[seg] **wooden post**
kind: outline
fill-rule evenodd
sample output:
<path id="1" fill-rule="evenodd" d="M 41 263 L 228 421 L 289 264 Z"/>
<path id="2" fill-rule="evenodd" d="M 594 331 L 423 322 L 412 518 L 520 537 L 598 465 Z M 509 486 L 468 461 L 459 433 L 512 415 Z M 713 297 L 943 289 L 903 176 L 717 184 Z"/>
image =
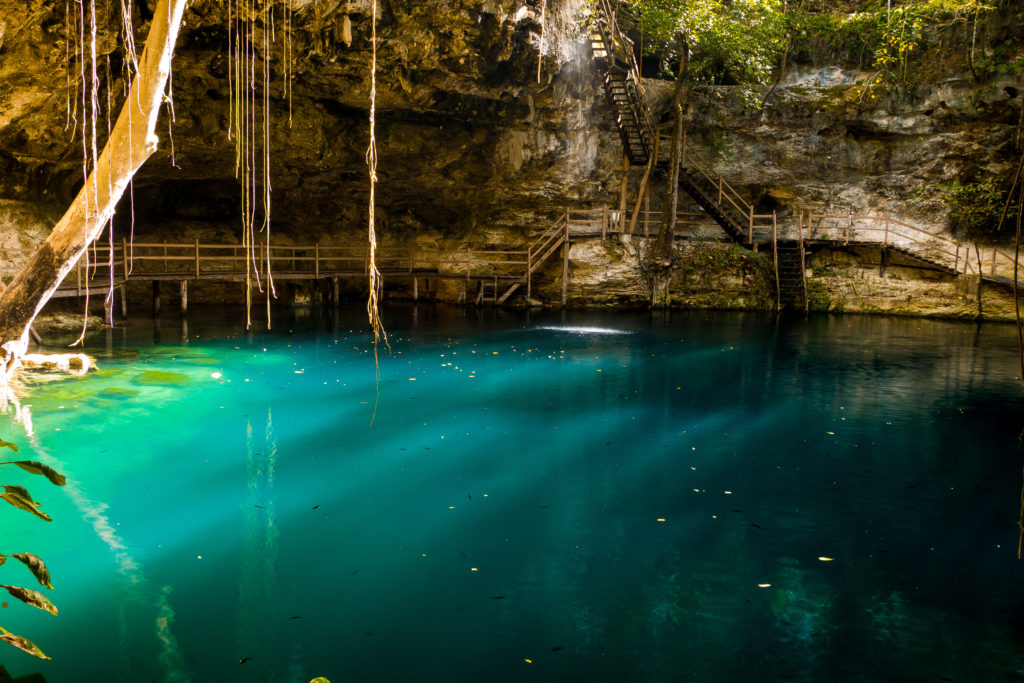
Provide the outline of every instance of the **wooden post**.
<path id="1" fill-rule="evenodd" d="M 418 277 L 414 276 L 413 279 L 413 295 L 414 301 L 418 301 Z"/>
<path id="2" fill-rule="evenodd" d="M 167 250 L 167 244 L 165 239 L 162 243 L 163 245 L 162 252 L 163 250 L 163 272 L 166 273 L 168 272 L 167 255 L 168 255 Z"/>
<path id="3" fill-rule="evenodd" d="M 129 272 L 128 265 L 128 255 L 127 240 L 124 238 L 122 238 L 122 259 L 123 281 L 127 281 Z"/>
<path id="4" fill-rule="evenodd" d="M 723 193 L 722 175 L 720 173 L 718 181 L 718 191 L 719 189 L 718 198 L 718 203 L 721 207 Z"/>
<path id="5" fill-rule="evenodd" d="M 194 271 L 195 279 L 199 279 L 200 273 L 200 258 L 199 239 L 195 237 L 194 244 Z"/>
<path id="6" fill-rule="evenodd" d="M 532 263 L 532 245 L 529 246 L 527 254 L 527 297 L 528 303 L 532 293 L 532 272 L 533 268 Z"/>
<path id="7" fill-rule="evenodd" d="M 158 317 L 160 313 L 160 280 L 154 280 L 152 284 L 152 305 L 154 318 Z"/>
<path id="8" fill-rule="evenodd" d="M 852 210 L 848 215 L 848 224 L 845 231 L 845 246 L 849 245 L 850 234 L 853 226 L 852 223 L 853 219 L 852 218 Z"/>
<path id="9" fill-rule="evenodd" d="M 567 301 L 568 268 L 570 243 L 569 238 L 568 224 L 566 224 L 564 239 L 563 254 L 562 285 L 562 303 L 563 309 L 566 305 Z"/>
<path id="10" fill-rule="evenodd" d="M 991 267 L 990 274 L 995 275 L 996 271 L 996 250 L 993 246 L 992 253 Z"/>
<path id="11" fill-rule="evenodd" d="M 314 274 L 316 279 L 319 279 L 320 266 L 319 263 L 319 242 L 317 241 L 314 248 L 314 266 L 315 264 Z"/>
<path id="12" fill-rule="evenodd" d="M 650 194 L 645 192 L 644 201 L 644 233 L 645 237 L 649 237 L 650 209 Z M 684 142 L 685 140 L 685 134 L 684 136 Z"/>
<path id="13" fill-rule="evenodd" d="M 336 308 L 340 306 L 340 287 L 339 278 L 339 276 L 332 277 L 332 287 L 333 303 Z"/>
<path id="14" fill-rule="evenodd" d="M 180 280 L 180 312 L 182 316 L 187 315 L 188 309 L 188 280 Z"/>
<path id="15" fill-rule="evenodd" d="M 886 216 L 885 221 L 885 228 L 883 244 L 883 248 L 887 247 L 889 227 L 889 218 L 890 217 Z"/>
<path id="16" fill-rule="evenodd" d="M 120 298 L 121 302 L 121 314 L 122 320 L 127 320 L 127 308 L 126 289 L 126 285 L 123 281 L 119 287 Z"/>
<path id="17" fill-rule="evenodd" d="M 624 157 L 624 165 L 623 178 L 621 187 L 618 220 L 618 232 L 625 233 L 625 220 L 627 195 L 630 172 L 630 162 L 627 154 Z"/>
<path id="18" fill-rule="evenodd" d="M 601 226 L 602 234 L 602 238 L 603 240 L 605 235 L 606 235 L 608 223 L 608 208 L 606 204 L 602 208 L 602 228 Z"/>
<path id="19" fill-rule="evenodd" d="M 880 261 L 879 276 L 884 278 L 886 274 L 887 263 L 888 257 L 888 251 L 884 244 L 880 251 Z"/>

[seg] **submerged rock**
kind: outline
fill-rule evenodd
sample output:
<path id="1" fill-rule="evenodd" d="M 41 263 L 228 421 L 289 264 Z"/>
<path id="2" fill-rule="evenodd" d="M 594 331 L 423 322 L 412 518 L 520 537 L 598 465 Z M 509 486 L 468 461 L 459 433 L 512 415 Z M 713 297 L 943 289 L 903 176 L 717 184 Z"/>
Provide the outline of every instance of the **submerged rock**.
<path id="1" fill-rule="evenodd" d="M 146 386 L 159 386 L 178 387 L 183 386 L 189 383 L 190 379 L 188 375 L 181 373 L 167 371 L 152 370 L 141 373 L 130 380 L 135 384 Z"/>

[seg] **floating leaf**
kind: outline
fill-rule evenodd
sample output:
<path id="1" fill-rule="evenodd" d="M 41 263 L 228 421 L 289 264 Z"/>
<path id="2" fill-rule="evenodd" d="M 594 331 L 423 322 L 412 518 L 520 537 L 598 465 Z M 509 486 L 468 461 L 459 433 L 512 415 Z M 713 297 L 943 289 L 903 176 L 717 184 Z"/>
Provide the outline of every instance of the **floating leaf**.
<path id="1" fill-rule="evenodd" d="M 45 476 L 54 484 L 58 486 L 64 486 L 66 480 L 64 476 L 43 463 L 35 461 L 11 461 L 0 463 L 2 465 L 13 464 L 32 474 Z"/>
<path id="2" fill-rule="evenodd" d="M 37 555 L 30 553 L 16 553 L 9 555 L 25 564 L 41 585 L 53 591 L 50 579 L 50 575 L 44 562 Z"/>
<path id="3" fill-rule="evenodd" d="M 56 607 L 46 596 L 39 592 L 33 590 L 11 585 L 0 584 L 0 588 L 6 589 L 9 594 L 30 605 L 55 615 L 59 612 Z"/>
<path id="4" fill-rule="evenodd" d="M 36 506 L 41 506 L 41 504 L 33 499 L 27 489 L 19 485 L 3 485 L 2 487 L 5 492 L 11 493 L 19 496 Z"/>
<path id="5" fill-rule="evenodd" d="M 11 449 L 16 452 L 18 451 L 17 445 L 13 443 L 0 440 L 0 448 L 7 447 Z"/>
<path id="6" fill-rule="evenodd" d="M 52 659 L 43 653 L 39 647 L 27 639 L 11 633 L 0 627 L 0 641 L 4 641 L 28 654 L 41 659 Z"/>
<path id="7" fill-rule="evenodd" d="M 31 513 L 46 521 L 52 521 L 52 519 L 38 508 L 38 504 L 29 497 L 7 489 L 20 489 L 24 491 L 21 487 L 4 486 L 5 492 L 0 494 L 0 498 L 4 499 L 13 506 Z"/>

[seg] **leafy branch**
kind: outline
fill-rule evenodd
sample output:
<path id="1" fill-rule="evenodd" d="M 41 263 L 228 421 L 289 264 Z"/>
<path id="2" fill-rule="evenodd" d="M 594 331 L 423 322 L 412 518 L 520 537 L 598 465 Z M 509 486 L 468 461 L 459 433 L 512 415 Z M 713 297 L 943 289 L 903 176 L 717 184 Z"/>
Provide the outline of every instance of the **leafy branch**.
<path id="1" fill-rule="evenodd" d="M 53 521 L 41 508 L 41 504 L 34 500 L 27 489 L 19 485 L 0 485 L 3 491 L 0 497 L 13 506 L 26 511 L 46 521 Z M 48 569 L 42 559 L 33 553 L 21 552 L 0 555 L 0 565 L 5 564 L 8 558 L 12 558 L 23 564 L 32 574 L 40 585 L 49 590 L 53 589 Z M 0 588 L 4 589 L 13 597 L 25 603 L 54 615 L 58 613 L 57 607 L 41 592 L 19 586 L 7 584 L 0 584 Z M 66 482 L 65 477 L 45 464 L 35 461 L 19 460 L 0 462 L 0 466 L 13 465 L 31 474 L 46 477 L 53 485 L 64 486 Z M 32 656 L 43 659 L 50 659 L 38 646 L 28 639 L 10 632 L 0 626 L 0 640 L 7 643 Z M 18 449 L 15 444 L 0 439 L 0 448 L 10 448 L 16 453 Z"/>

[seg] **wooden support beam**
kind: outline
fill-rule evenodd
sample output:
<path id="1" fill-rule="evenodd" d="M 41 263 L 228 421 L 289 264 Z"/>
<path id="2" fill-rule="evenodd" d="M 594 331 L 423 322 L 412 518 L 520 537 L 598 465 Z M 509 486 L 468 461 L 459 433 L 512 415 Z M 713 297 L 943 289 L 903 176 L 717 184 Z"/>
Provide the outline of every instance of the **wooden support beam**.
<path id="1" fill-rule="evenodd" d="M 160 299 L 160 281 L 155 279 L 152 283 L 152 310 L 154 319 L 160 315 L 160 308 L 161 304 Z"/>
<path id="2" fill-rule="evenodd" d="M 568 238 L 568 231 L 567 229 L 563 249 L 562 286 L 562 294 L 561 301 L 563 309 L 567 303 L 567 298 L 569 255 L 570 244 Z"/>
<path id="3" fill-rule="evenodd" d="M 182 316 L 186 316 L 188 311 L 188 280 L 182 280 L 180 283 L 180 312 Z"/>
<path id="4" fill-rule="evenodd" d="M 126 292 L 126 283 L 122 282 L 118 288 L 120 296 L 121 308 L 121 319 L 126 322 L 128 315 Z"/>
<path id="5" fill-rule="evenodd" d="M 624 156 L 624 165 L 627 171 L 623 175 L 621 186 L 617 229 L 621 233 L 625 232 L 626 220 L 625 214 L 626 210 L 627 196 L 629 176 L 628 172 L 630 165 L 628 156 Z"/>

